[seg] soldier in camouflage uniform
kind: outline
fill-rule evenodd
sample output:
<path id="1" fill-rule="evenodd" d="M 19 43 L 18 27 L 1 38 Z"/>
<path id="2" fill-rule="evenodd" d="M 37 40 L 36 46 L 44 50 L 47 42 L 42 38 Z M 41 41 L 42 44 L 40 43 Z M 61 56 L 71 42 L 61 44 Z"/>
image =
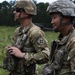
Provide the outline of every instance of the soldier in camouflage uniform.
<path id="1" fill-rule="evenodd" d="M 51 23 L 55 32 L 59 32 L 60 33 L 57 40 L 56 40 L 51 43 L 50 54 L 50 63 L 45 66 L 44 67 L 42 70 L 41 75 L 75 75 L 75 30 L 73 26 L 75 23 L 74 24 L 75 14 L 75 4 L 69 0 L 58 0 L 54 2 L 48 6 L 47 10 L 49 13 L 51 17 L 52 18 Z"/>
<path id="2" fill-rule="evenodd" d="M 6 51 L 6 58 L 3 62 L 3 64 L 4 68 L 8 70 L 11 73 L 8 75 L 35 75 L 36 73 L 35 74 L 36 68 L 36 64 L 43 64 L 47 62 L 48 62 L 49 58 L 48 59 L 49 54 L 49 50 L 47 41 L 44 36 L 44 32 L 38 27 L 32 23 L 32 16 L 36 15 L 37 11 L 36 13 L 36 7 L 34 3 L 35 2 L 33 2 L 30 0 L 18 0 L 20 1 L 16 1 L 14 5 L 14 9 L 13 12 L 14 16 L 14 20 L 19 22 L 22 25 L 16 29 L 14 37 L 14 41 L 12 45 L 13 46 L 7 46 L 6 49 L 7 53 Z"/>

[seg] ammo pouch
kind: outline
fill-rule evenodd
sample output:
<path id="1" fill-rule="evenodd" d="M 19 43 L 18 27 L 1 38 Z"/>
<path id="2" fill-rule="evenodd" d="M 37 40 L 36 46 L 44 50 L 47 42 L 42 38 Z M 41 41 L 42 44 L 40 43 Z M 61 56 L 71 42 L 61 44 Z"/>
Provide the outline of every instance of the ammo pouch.
<path id="1" fill-rule="evenodd" d="M 55 61 L 54 59 L 53 66 L 55 70 L 56 68 L 56 70 L 61 68 L 64 57 L 65 53 L 64 50 L 58 50 L 58 51 L 55 56 Z"/>
<path id="2" fill-rule="evenodd" d="M 6 52 L 6 56 L 3 61 L 3 69 L 7 69 L 9 71 L 15 71 L 16 70 L 17 62 L 15 61 L 18 61 L 18 58 L 17 58 L 12 55 L 10 55 L 10 54 L 7 50 Z"/>

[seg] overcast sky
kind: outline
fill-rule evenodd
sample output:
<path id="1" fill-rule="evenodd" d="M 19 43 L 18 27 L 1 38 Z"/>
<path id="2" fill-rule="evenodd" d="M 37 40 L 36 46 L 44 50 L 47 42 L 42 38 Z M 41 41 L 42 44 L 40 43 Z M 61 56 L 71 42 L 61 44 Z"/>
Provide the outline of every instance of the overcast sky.
<path id="1" fill-rule="evenodd" d="M 35 0 L 39 3 L 39 2 L 43 2 L 46 3 L 47 2 L 51 3 L 57 0 Z M 0 0 L 0 2 L 7 1 L 9 2 L 11 0 Z"/>

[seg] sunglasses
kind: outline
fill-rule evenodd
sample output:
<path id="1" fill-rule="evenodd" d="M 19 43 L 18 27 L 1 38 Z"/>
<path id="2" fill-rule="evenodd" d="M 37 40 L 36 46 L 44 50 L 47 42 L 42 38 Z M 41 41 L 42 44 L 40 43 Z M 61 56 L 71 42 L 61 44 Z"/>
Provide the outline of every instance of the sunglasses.
<path id="1" fill-rule="evenodd" d="M 26 11 L 22 8 L 14 8 L 13 11 L 19 12 L 23 11 L 24 12 Z"/>

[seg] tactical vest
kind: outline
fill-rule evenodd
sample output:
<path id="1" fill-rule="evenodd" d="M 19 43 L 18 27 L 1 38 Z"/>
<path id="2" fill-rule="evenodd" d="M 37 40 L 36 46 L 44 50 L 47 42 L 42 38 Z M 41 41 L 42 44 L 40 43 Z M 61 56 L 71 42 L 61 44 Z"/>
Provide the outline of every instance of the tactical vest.
<path id="1" fill-rule="evenodd" d="M 59 40 L 55 41 L 52 42 L 51 50 L 50 54 L 51 52 L 50 58 L 51 62 L 51 66 L 54 71 L 55 68 L 56 74 L 56 75 L 60 75 L 66 73 L 70 72 L 69 73 L 71 72 L 71 67 L 70 62 L 66 59 L 68 59 L 68 54 L 70 51 L 69 46 L 68 48 L 68 44 L 71 42 L 69 42 L 74 36 L 75 38 L 75 31 L 74 29 L 72 33 L 71 33 L 66 37 L 64 37 L 60 42 Z"/>

